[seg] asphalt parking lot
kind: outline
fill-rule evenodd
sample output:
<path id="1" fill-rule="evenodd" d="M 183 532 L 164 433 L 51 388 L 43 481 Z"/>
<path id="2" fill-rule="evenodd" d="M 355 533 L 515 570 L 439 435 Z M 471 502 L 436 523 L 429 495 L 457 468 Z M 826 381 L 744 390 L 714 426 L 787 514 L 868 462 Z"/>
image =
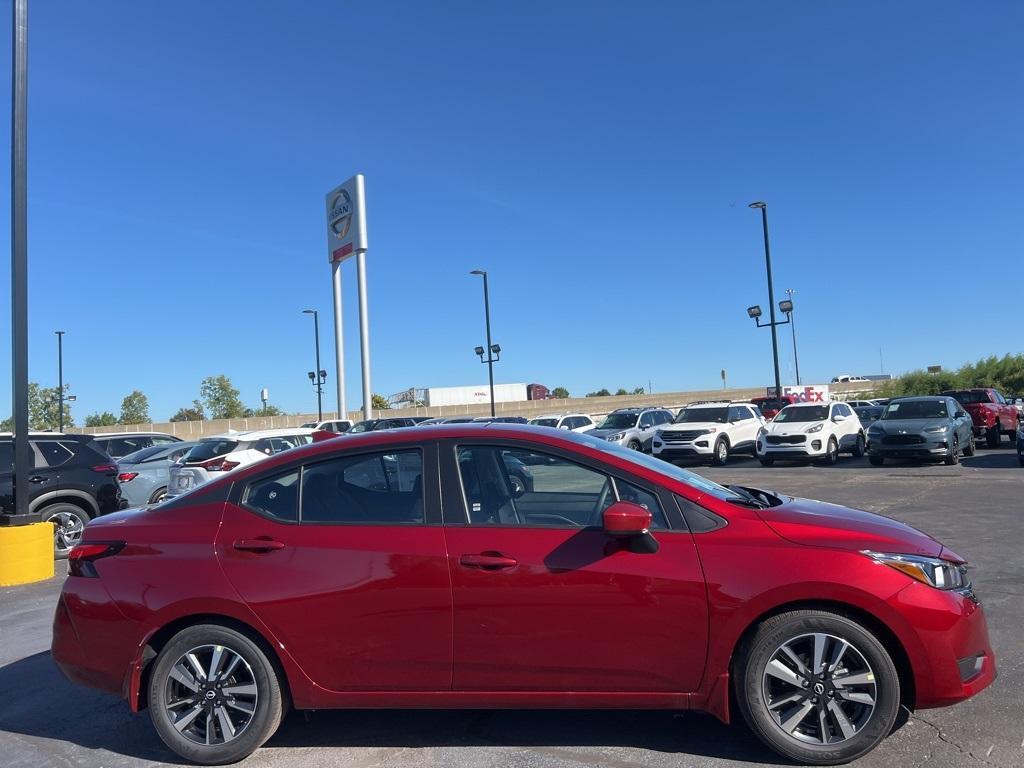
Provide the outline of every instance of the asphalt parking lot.
<path id="1" fill-rule="evenodd" d="M 844 456 L 836 467 L 784 466 L 764 468 L 751 459 L 740 459 L 724 468 L 696 468 L 718 482 L 738 483 L 836 502 L 889 515 L 929 532 L 972 561 L 973 578 L 986 611 L 1000 675 L 993 687 L 958 707 L 914 713 L 883 745 L 854 765 L 875 768 L 898 766 L 1024 766 L 1024 555 L 1024 475 L 1011 448 L 980 452 L 957 466 L 888 464 L 880 469 Z M 656 712 L 344 711 L 291 714 L 269 743 L 243 764 L 276 768 L 327 766 L 346 768 L 446 766 L 566 767 L 605 766 L 612 768 L 780 765 L 741 724 L 726 726 L 706 714 Z M 120 699 L 67 683 L 49 658 L 51 613 L 63 576 L 42 583 L 0 590 L 0 763 L 8 768 L 45 768 L 51 766 L 143 766 L 179 764 L 151 729 L 147 717 L 133 717 Z"/>

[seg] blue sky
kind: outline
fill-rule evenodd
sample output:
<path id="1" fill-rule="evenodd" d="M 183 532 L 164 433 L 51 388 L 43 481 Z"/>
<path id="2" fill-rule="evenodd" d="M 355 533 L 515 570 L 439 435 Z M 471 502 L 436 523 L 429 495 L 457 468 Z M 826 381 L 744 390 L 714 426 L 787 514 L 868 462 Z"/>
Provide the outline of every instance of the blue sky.
<path id="1" fill-rule="evenodd" d="M 65 329 L 65 377 L 78 397 L 74 416 L 111 409 L 134 387 L 147 392 L 156 420 L 191 402 L 204 376 L 226 373 L 255 407 L 261 386 L 286 411 L 311 410 L 312 325 L 302 308 L 320 309 L 323 355 L 333 380 L 330 277 L 323 236 L 323 194 L 356 171 L 366 175 L 370 248 L 368 260 L 374 391 L 479 383 L 487 376 L 471 350 L 483 341 L 481 288 L 472 268 L 490 270 L 494 338 L 504 349 L 496 380 L 566 386 L 573 392 L 653 384 L 656 391 L 717 387 L 723 366 L 732 385 L 764 386 L 772 381 L 770 335 L 747 320 L 746 306 L 767 303 L 759 216 L 746 203 L 768 200 L 777 290 L 794 288 L 804 381 L 878 371 L 881 347 L 886 373 L 1024 350 L 1020 330 L 1024 235 L 1018 190 L 1024 174 L 1024 52 L 1019 39 L 1024 7 L 1017 3 L 851 2 L 756 3 L 468 2 L 95 2 L 33 3 L 30 12 L 30 374 L 45 386 L 56 383 L 55 328 Z M 354 261 L 345 266 L 349 407 L 360 405 Z M 1 59 L 8 84 L 10 2 L 4 2 Z M 10 381 L 9 324 L 0 340 L 0 380 Z M 793 378 L 788 328 L 780 338 L 784 381 Z M 9 100 L 2 98 L 4 147 L 9 146 Z M 0 416 L 10 412 L 10 388 L 0 388 Z M 3 267 L 0 289 L 8 305 L 8 269 Z"/>

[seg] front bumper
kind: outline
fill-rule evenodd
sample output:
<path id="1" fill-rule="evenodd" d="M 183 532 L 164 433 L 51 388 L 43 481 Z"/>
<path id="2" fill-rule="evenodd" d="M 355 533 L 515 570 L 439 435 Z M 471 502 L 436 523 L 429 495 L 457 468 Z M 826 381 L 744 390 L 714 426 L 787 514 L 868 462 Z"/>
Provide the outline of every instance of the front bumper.
<path id="1" fill-rule="evenodd" d="M 713 455 L 714 448 L 713 443 L 708 436 L 702 436 L 692 441 L 680 442 L 659 440 L 656 436 L 652 441 L 651 450 L 653 455 L 663 459 L 702 457 L 709 457 Z"/>
<path id="2" fill-rule="evenodd" d="M 944 458 L 949 452 L 949 445 L 945 439 L 935 440 L 928 440 L 924 443 L 890 445 L 883 443 L 881 438 L 869 437 L 868 448 L 868 454 L 885 458 L 934 459 Z"/>
<path id="3" fill-rule="evenodd" d="M 973 598 L 957 592 L 942 591 L 916 582 L 892 596 L 887 602 L 890 607 L 909 624 L 902 639 L 914 674 L 917 708 L 931 708 L 951 705 L 975 695 L 992 683 L 997 675 L 995 659 L 990 643 L 983 608 Z"/>
<path id="4" fill-rule="evenodd" d="M 765 436 L 757 438 L 757 453 L 759 457 L 803 459 L 822 457 L 827 451 L 827 438 L 816 434 L 810 434 L 804 443 L 793 443 L 771 444 L 766 441 Z"/>

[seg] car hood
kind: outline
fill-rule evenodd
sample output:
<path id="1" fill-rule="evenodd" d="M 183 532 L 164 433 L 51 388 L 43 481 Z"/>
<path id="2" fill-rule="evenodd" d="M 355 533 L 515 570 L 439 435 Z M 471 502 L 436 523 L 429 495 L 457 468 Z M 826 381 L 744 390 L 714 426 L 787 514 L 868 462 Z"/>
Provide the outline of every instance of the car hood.
<path id="1" fill-rule="evenodd" d="M 874 513 L 803 498 L 781 497 L 785 502 L 778 506 L 757 510 L 758 515 L 779 536 L 796 544 L 852 550 L 866 550 L 937 557 L 943 549 L 942 545 L 930 536 L 901 522 Z"/>
<path id="2" fill-rule="evenodd" d="M 713 429 L 718 430 L 723 429 L 729 425 L 717 422 L 680 422 L 666 425 L 660 428 L 663 431 L 680 431 L 703 430 L 708 430 Z"/>
<path id="3" fill-rule="evenodd" d="M 922 433 L 926 429 L 932 427 L 943 427 L 950 426 L 950 420 L 942 418 L 935 419 L 893 419 L 877 420 L 872 422 L 871 429 L 875 432 L 881 431 L 886 434 L 909 434 L 914 435 Z"/>
<path id="4" fill-rule="evenodd" d="M 805 434 L 807 429 L 817 424 L 825 423 L 829 420 L 808 422 L 778 422 L 773 420 L 767 422 L 763 425 L 765 430 L 768 434 L 783 435 L 794 435 Z"/>
<path id="5" fill-rule="evenodd" d="M 609 435 L 631 431 L 634 427 L 625 427 L 627 428 L 611 429 L 600 429 L 596 428 L 587 432 L 590 437 L 605 438 Z"/>

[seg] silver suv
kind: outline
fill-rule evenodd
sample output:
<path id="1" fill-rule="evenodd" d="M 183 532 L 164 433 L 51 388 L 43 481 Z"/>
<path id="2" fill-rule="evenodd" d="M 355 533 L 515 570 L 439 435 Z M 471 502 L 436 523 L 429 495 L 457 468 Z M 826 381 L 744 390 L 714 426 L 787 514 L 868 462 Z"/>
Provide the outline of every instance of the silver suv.
<path id="1" fill-rule="evenodd" d="M 639 451 L 650 452 L 652 440 L 658 427 L 671 422 L 674 415 L 666 409 L 658 407 L 648 407 L 646 408 L 624 408 L 613 411 L 594 429 L 586 433 L 590 436 L 606 440 Z"/>

